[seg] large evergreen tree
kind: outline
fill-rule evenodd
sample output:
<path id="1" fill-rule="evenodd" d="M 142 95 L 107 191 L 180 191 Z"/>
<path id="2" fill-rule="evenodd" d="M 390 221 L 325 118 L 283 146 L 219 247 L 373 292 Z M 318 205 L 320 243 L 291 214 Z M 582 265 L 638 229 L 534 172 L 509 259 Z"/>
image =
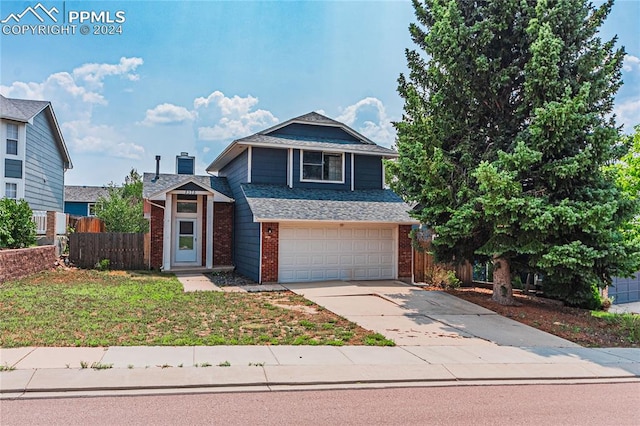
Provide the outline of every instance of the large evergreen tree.
<path id="1" fill-rule="evenodd" d="M 415 50 L 406 50 L 409 74 L 399 78 L 399 92 L 405 101 L 403 121 L 396 123 L 400 158 L 389 165 L 395 190 L 419 206 L 414 214 L 438 234 L 433 244 L 436 256 L 441 261 L 494 260 L 494 300 L 506 304 L 512 303 L 511 274 L 516 271 L 544 272 L 545 293 L 576 305 L 598 304 L 597 287 L 608 284 L 612 275 L 624 275 L 636 268 L 637 251 L 619 230 L 636 212 L 637 203 L 621 194 L 612 177 L 603 167 L 621 157 L 618 130 L 611 115 L 614 94 L 621 84 L 620 71 L 625 51 L 615 47 L 615 40 L 603 42 L 597 32 L 612 7 L 612 0 L 595 9 L 584 0 L 413 0 L 418 23 L 409 25 L 412 38 L 424 55 Z"/>

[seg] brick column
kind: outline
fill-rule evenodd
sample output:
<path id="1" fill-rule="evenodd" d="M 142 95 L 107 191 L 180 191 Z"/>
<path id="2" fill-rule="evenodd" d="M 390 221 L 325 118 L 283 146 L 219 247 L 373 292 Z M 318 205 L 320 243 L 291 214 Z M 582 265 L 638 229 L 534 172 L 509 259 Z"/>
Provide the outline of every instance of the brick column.
<path id="1" fill-rule="evenodd" d="M 214 266 L 233 266 L 233 234 L 234 216 L 233 218 L 234 207 L 234 203 L 215 202 L 213 210 L 214 211 L 213 224 L 213 262 Z"/>
<path id="2" fill-rule="evenodd" d="M 413 274 L 412 261 L 412 243 L 410 235 L 409 235 L 412 229 L 412 225 L 399 225 L 398 230 L 398 280 L 411 283 Z"/>
<path id="3" fill-rule="evenodd" d="M 262 233 L 261 237 L 262 249 L 262 256 L 261 260 L 262 264 L 262 276 L 261 283 L 267 283 L 278 282 L 278 258 L 279 254 L 278 250 L 279 242 L 279 223 L 262 223 L 261 226 Z"/>
<path id="4" fill-rule="evenodd" d="M 151 205 L 150 236 L 150 267 L 153 269 L 160 269 L 163 264 L 163 242 L 164 226 L 163 222 L 164 218 L 164 210 L 156 205 Z M 165 204 L 161 200 L 160 202 L 156 201 L 155 204 Z"/>
<path id="5" fill-rule="evenodd" d="M 55 240 L 56 234 L 55 230 L 56 228 L 56 211 L 47 211 L 46 214 L 47 225 L 46 228 L 46 239 L 51 242 L 47 243 L 52 245 Z"/>

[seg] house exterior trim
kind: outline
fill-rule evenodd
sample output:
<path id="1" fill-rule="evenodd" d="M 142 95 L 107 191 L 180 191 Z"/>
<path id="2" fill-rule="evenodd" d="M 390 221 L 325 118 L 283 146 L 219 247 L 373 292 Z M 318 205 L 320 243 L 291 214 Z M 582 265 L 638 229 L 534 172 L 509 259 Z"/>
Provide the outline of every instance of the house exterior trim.
<path id="1" fill-rule="evenodd" d="M 254 216 L 254 221 L 259 223 L 272 222 L 289 222 L 312 223 L 317 223 L 330 224 L 334 223 L 367 224 L 387 224 L 406 225 L 410 225 L 408 226 L 419 224 L 419 221 L 403 222 L 394 221 L 366 220 L 329 220 L 307 219 L 297 219 L 269 218 L 259 218 Z"/>
<path id="2" fill-rule="evenodd" d="M 168 193 L 175 194 L 204 195 L 213 194 L 215 201 L 228 202 L 234 202 L 234 199 L 227 196 L 211 188 L 204 187 L 194 179 L 189 179 L 179 182 L 172 186 L 152 194 L 146 199 L 151 200 L 163 200 Z M 191 183 L 201 188 L 201 191 L 179 190 L 176 189 Z"/>

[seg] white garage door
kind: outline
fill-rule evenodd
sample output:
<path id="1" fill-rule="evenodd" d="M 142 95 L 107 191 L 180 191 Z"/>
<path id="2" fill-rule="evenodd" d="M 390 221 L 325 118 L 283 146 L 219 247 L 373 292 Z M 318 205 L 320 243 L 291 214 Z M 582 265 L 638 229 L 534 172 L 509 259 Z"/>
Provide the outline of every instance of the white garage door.
<path id="1" fill-rule="evenodd" d="M 391 226 L 372 226 L 364 227 L 352 225 L 304 227 L 293 225 L 279 224 L 279 282 L 293 282 L 339 280 L 370 280 L 395 278 L 395 228 Z"/>

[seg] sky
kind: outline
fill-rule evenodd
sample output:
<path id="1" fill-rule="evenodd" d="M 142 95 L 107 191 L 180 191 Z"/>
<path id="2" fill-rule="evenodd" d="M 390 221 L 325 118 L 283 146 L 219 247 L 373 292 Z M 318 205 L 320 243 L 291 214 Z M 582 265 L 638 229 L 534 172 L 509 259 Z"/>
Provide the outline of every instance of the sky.
<path id="1" fill-rule="evenodd" d="M 155 155 L 161 155 L 161 173 L 175 173 L 175 157 L 184 151 L 196 157 L 196 172 L 204 175 L 206 166 L 232 141 L 314 110 L 347 124 L 383 146 L 392 146 L 396 134 L 391 122 L 401 120 L 403 103 L 396 90 L 398 75 L 406 71 L 405 48 L 414 48 L 407 27 L 415 18 L 409 1 L 30 1 L 0 1 L 0 57 L 0 92 L 7 97 L 51 101 L 74 165 L 65 175 L 66 185 L 103 185 L 113 182 L 119 185 L 133 167 L 139 172 L 155 171 Z M 616 35 L 627 52 L 623 68 L 624 85 L 616 96 L 615 110 L 618 122 L 628 134 L 640 120 L 640 0 L 618 0 L 600 34 L 606 40 Z"/>

